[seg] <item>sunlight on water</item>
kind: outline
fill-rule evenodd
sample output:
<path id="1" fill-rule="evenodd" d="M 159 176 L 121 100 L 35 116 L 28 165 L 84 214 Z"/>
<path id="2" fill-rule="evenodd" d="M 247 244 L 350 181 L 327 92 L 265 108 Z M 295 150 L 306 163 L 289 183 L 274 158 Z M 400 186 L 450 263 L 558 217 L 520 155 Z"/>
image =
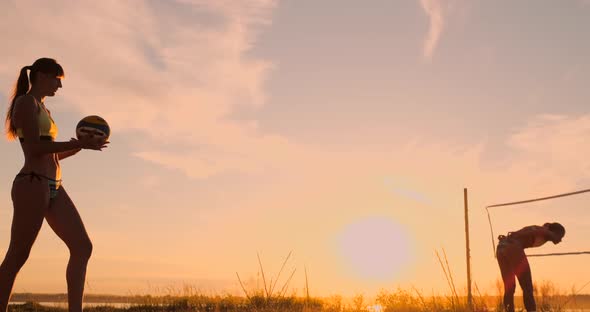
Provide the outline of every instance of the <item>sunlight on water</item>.
<path id="1" fill-rule="evenodd" d="M 125 303 L 111 302 L 107 303 L 93 302 L 83 302 L 83 308 L 98 307 L 105 306 L 117 308 L 128 308 L 134 305 L 133 304 Z M 68 304 L 65 302 L 36 302 L 36 303 L 47 307 L 58 308 L 62 308 L 66 309 Z M 21 305 L 27 302 L 11 301 L 8 305 Z"/>

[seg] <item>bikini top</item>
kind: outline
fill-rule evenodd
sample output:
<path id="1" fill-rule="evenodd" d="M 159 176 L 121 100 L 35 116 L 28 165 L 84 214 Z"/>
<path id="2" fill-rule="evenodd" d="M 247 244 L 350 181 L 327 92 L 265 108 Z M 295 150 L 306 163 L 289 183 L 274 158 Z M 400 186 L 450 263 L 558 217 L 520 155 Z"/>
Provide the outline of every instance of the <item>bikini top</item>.
<path id="1" fill-rule="evenodd" d="M 41 140 L 55 141 L 58 133 L 58 129 L 55 123 L 48 112 L 44 109 L 41 105 L 37 104 L 38 106 L 39 110 L 37 118 L 39 130 L 39 135 Z M 16 131 L 20 141 L 24 143 L 24 136 L 22 128 L 17 128 Z M 35 102 L 37 103 L 37 99 Z"/>

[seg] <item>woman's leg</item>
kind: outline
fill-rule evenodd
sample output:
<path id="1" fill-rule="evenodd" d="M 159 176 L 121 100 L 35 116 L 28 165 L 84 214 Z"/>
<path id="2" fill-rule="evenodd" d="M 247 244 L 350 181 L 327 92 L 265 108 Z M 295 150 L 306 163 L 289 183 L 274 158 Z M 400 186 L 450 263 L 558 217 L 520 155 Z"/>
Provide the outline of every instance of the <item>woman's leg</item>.
<path id="1" fill-rule="evenodd" d="M 525 254 L 523 252 L 519 268 L 517 274 L 518 280 L 523 292 L 523 299 L 525 307 L 528 312 L 536 311 L 536 303 L 534 298 L 532 278 L 531 269 Z"/>
<path id="2" fill-rule="evenodd" d="M 498 249 L 497 254 L 497 261 L 499 265 L 503 282 L 504 288 L 504 295 L 503 300 L 504 310 L 507 312 L 514 312 L 514 295 L 516 286 L 516 282 L 514 269 L 513 265 L 514 261 L 513 258 L 513 254 L 511 246 L 507 246 Z"/>
<path id="3" fill-rule="evenodd" d="M 10 244 L 4 260 L 0 266 L 0 311 L 7 311 L 8 303 L 16 276 L 28 258 L 30 251 L 42 225 L 45 213 L 49 205 L 49 192 L 47 181 L 35 179 L 31 180 L 27 177 L 22 177 L 15 180 L 12 187 L 12 199 L 14 208 L 10 240 Z"/>
<path id="4" fill-rule="evenodd" d="M 69 311 L 82 311 L 82 304 L 87 264 L 92 252 L 92 244 L 86 231 L 84 225 L 74 204 L 63 187 L 59 188 L 57 196 L 52 200 L 46 215 L 46 219 L 53 230 L 64 242 L 67 246 L 70 252 L 70 257 L 67 268 L 66 276 L 68 288 L 68 299 Z"/>

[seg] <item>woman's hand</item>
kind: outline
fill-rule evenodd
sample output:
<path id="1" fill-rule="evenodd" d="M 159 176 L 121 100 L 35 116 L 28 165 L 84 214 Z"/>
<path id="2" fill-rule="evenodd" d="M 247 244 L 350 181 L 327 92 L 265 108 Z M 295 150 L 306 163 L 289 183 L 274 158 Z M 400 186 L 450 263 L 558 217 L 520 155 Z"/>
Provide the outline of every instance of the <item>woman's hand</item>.
<path id="1" fill-rule="evenodd" d="M 78 142 L 81 149 L 86 149 L 97 150 L 101 151 L 102 149 L 107 147 L 107 146 L 110 142 L 103 139 L 99 137 L 91 136 L 83 136 L 78 139 L 71 138 L 72 141 L 76 141 Z"/>

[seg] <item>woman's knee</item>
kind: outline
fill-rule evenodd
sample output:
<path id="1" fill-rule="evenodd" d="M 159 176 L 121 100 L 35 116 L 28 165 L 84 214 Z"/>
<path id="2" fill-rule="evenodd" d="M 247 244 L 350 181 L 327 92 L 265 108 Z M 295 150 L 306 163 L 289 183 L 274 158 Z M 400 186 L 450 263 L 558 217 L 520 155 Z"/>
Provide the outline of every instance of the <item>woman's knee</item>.
<path id="1" fill-rule="evenodd" d="M 25 247 L 17 247 L 11 246 L 8 250 L 6 255 L 6 259 L 8 263 L 9 263 L 17 269 L 17 270 L 21 268 L 25 263 L 28 259 L 30 254 L 31 248 Z"/>
<path id="2" fill-rule="evenodd" d="M 79 242 L 72 246 L 70 246 L 70 252 L 72 256 L 78 257 L 85 260 L 88 260 L 91 256 L 93 248 L 93 245 L 90 239 L 86 239 Z"/>
<path id="3" fill-rule="evenodd" d="M 515 293 L 516 287 L 515 283 L 511 282 L 509 282 L 504 284 L 504 288 L 505 292 L 503 292 L 507 295 L 512 295 L 512 297 Z"/>

